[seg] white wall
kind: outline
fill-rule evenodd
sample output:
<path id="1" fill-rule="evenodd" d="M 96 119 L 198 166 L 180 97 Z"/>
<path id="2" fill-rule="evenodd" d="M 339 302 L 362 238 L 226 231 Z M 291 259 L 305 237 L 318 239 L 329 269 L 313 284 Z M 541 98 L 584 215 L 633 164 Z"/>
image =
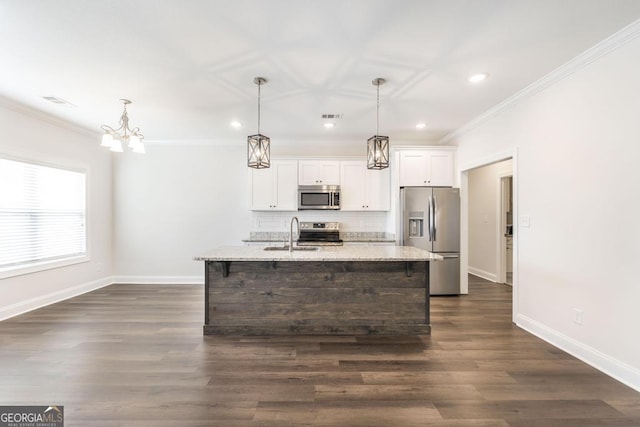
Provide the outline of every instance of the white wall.
<path id="1" fill-rule="evenodd" d="M 202 283 L 204 279 L 204 269 L 202 263 L 193 261 L 193 257 L 209 249 L 223 245 L 240 245 L 242 238 L 247 237 L 250 223 L 248 188 L 248 170 L 246 164 L 246 149 L 242 142 L 234 147 L 230 146 L 175 144 L 148 144 L 146 155 L 122 154 L 115 160 L 114 177 L 115 268 L 120 282 L 147 282 Z"/>
<path id="2" fill-rule="evenodd" d="M 457 138 L 459 161 L 462 170 L 492 155 L 517 150 L 516 180 L 517 212 L 520 219 L 530 216 L 530 228 L 520 227 L 514 218 L 517 255 L 515 317 L 518 324 L 640 390 L 640 347 L 637 343 L 637 326 L 640 322 L 637 258 L 640 235 L 640 171 L 640 95 L 640 24 L 636 23 L 632 31 L 626 30 L 627 39 L 620 37 L 608 40 L 572 63 L 573 69 L 565 67 L 555 82 L 538 91 L 534 91 L 503 108 Z M 574 309 L 584 310 L 583 325 L 574 323 Z"/>
<path id="3" fill-rule="evenodd" d="M 496 236 L 499 232 L 501 213 L 499 209 L 500 205 L 500 177 L 512 172 L 512 160 L 507 160 L 471 170 L 468 174 L 468 222 L 469 272 L 495 282 L 499 281 L 499 272 L 497 271 L 498 257 L 500 250 Z"/>
<path id="4" fill-rule="evenodd" d="M 0 153 L 13 157 L 65 167 L 84 169 L 88 175 L 88 228 L 90 261 L 29 274 L 0 279 L 0 320 L 78 294 L 109 284 L 113 269 L 112 261 L 111 216 L 112 197 L 110 153 L 99 147 L 99 135 L 75 128 L 5 99 L 0 99 L 0 127 L 3 133 L 0 139 Z"/>
<path id="5" fill-rule="evenodd" d="M 220 245 L 240 245 L 251 231 L 288 231 L 290 218 L 295 215 L 302 220 L 330 220 L 344 222 L 344 231 L 388 231 L 387 212 L 251 212 L 249 196 L 249 170 L 246 165 L 246 149 L 244 136 L 235 141 L 222 141 L 197 144 L 187 142 L 161 143 L 147 143 L 145 155 L 122 154 L 117 156 L 114 165 L 114 249 L 116 282 L 185 283 L 202 283 L 204 279 L 202 263 L 193 261 L 193 256 Z M 320 145 L 302 152 L 297 144 L 272 144 L 272 158 L 319 157 L 336 157 L 365 156 L 366 146 L 364 141 L 359 145 Z"/>

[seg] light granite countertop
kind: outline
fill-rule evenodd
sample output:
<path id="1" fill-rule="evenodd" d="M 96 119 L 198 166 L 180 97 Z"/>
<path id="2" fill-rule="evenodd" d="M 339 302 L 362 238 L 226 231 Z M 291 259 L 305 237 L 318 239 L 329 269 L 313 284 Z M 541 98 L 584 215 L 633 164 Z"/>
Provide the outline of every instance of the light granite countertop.
<path id="1" fill-rule="evenodd" d="M 341 232 L 340 237 L 345 243 L 352 242 L 356 242 L 360 243 L 364 242 L 377 243 L 395 243 L 395 237 L 393 234 L 382 232 Z M 283 242 L 288 241 L 289 232 L 251 232 L 249 238 L 243 239 L 242 242 L 249 243 L 258 243 Z M 297 240 L 297 235 L 294 233 L 294 240 Z"/>
<path id="2" fill-rule="evenodd" d="M 321 247 L 317 250 L 290 251 L 267 251 L 260 247 L 234 246 L 224 246 L 213 249 L 195 257 L 195 261 L 434 261 L 443 260 L 441 256 L 418 248 L 406 246 L 335 246 Z"/>

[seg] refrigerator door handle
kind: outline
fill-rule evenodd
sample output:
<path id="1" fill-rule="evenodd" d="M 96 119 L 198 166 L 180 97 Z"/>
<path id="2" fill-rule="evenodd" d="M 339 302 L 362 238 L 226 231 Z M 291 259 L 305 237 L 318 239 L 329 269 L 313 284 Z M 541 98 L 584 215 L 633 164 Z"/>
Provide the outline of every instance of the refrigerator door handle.
<path id="1" fill-rule="evenodd" d="M 437 240 L 436 232 L 437 234 L 437 200 L 435 195 L 434 195 L 432 200 L 433 204 L 433 210 L 432 208 L 433 216 L 433 241 Z"/>
<path id="2" fill-rule="evenodd" d="M 432 209 L 433 205 L 433 201 L 431 196 L 429 196 L 428 199 L 428 230 L 429 242 L 433 241 L 433 213 Z"/>
<path id="3" fill-rule="evenodd" d="M 405 222 L 407 221 L 405 217 L 407 214 L 405 211 L 405 189 L 400 189 L 400 202 L 403 209 L 402 215 L 400 217 L 400 226 L 399 241 L 401 246 L 405 246 Z"/>

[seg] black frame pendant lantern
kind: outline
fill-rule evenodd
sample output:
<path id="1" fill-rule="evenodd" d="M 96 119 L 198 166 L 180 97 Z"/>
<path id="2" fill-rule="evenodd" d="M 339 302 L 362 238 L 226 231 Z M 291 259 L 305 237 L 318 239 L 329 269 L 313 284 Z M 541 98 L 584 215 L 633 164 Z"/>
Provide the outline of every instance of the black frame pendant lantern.
<path id="1" fill-rule="evenodd" d="M 254 82 L 258 87 L 258 113 L 257 118 L 258 130 L 257 134 L 251 135 L 247 137 L 247 149 L 248 167 L 257 169 L 270 168 L 270 138 L 260 133 L 260 97 L 261 93 L 260 89 L 262 85 L 267 83 L 266 79 L 262 77 L 255 77 Z"/>
<path id="2" fill-rule="evenodd" d="M 367 140 L 367 168 L 377 170 L 384 169 L 389 167 L 389 137 L 379 135 L 379 86 L 387 81 L 383 78 L 376 78 L 371 83 L 377 87 L 376 125 L 376 134 Z"/>

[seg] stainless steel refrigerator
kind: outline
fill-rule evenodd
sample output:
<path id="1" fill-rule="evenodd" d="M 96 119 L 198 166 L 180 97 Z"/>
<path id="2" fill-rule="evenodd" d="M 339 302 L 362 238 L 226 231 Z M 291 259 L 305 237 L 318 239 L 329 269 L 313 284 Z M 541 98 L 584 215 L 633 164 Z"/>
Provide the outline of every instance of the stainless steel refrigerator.
<path id="1" fill-rule="evenodd" d="M 418 247 L 443 256 L 445 261 L 430 262 L 430 295 L 458 295 L 460 291 L 460 196 L 459 188 L 426 187 L 403 187 L 400 191 L 401 202 L 402 236 L 401 245 Z"/>

